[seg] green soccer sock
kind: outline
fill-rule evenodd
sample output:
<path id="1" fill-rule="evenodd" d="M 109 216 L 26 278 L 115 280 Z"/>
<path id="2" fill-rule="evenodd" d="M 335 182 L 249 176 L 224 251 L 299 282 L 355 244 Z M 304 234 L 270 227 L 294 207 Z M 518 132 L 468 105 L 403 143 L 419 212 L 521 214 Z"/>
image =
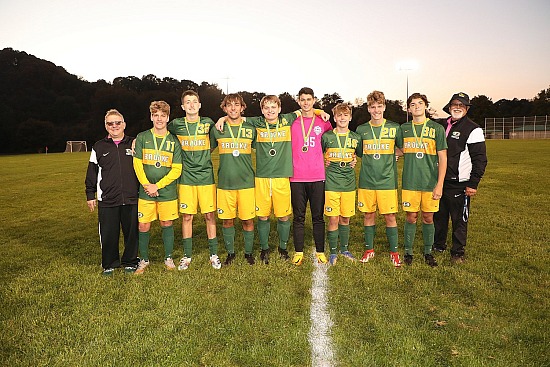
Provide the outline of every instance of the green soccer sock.
<path id="1" fill-rule="evenodd" d="M 261 249 L 264 250 L 268 249 L 269 245 L 268 246 L 268 242 L 270 231 L 270 219 L 268 218 L 269 219 L 265 220 L 258 219 L 258 223 L 257 225 L 258 229 L 259 241 Z"/>
<path id="2" fill-rule="evenodd" d="M 389 243 L 389 247 L 391 252 L 397 252 L 398 250 L 398 231 L 397 227 L 386 227 L 386 235 Z"/>
<path id="3" fill-rule="evenodd" d="M 192 250 L 193 242 L 192 238 L 186 238 L 182 239 L 183 248 L 184 252 L 184 256 L 190 258 L 192 257 Z"/>
<path id="4" fill-rule="evenodd" d="M 162 237 L 164 245 L 165 257 L 166 258 L 171 258 L 173 253 L 174 245 L 174 230 L 172 225 L 164 227 L 161 227 L 162 231 Z"/>
<path id="5" fill-rule="evenodd" d="M 435 227 L 433 223 L 429 224 L 427 224 L 423 223 L 422 227 L 423 235 L 424 250 L 424 254 L 431 254 L 434 241 Z"/>
<path id="6" fill-rule="evenodd" d="M 374 245 L 374 241 L 376 229 L 375 225 L 371 225 L 373 226 L 364 226 L 364 230 L 365 246 L 367 250 L 372 250 Z"/>
<path id="7" fill-rule="evenodd" d="M 287 248 L 287 244 L 289 239 L 291 225 L 290 220 L 284 221 L 278 220 L 277 225 L 277 230 L 279 238 L 279 247 L 284 250 L 288 249 Z"/>
<path id="8" fill-rule="evenodd" d="M 339 223 L 338 227 L 338 231 L 340 242 L 340 250 L 341 252 L 348 251 L 349 240 L 350 232 L 350 226 L 348 225 L 340 225 Z"/>
<path id="9" fill-rule="evenodd" d="M 407 221 L 405 221 L 404 230 L 404 243 L 405 253 L 409 255 L 413 255 L 413 245 L 415 237 L 416 231 L 416 223 L 410 223 Z"/>
<path id="10" fill-rule="evenodd" d="M 233 226 L 229 227 L 222 227 L 222 232 L 224 240 L 226 250 L 228 254 L 235 254 L 234 242 L 235 238 L 235 228 L 236 227 Z"/>
<path id="11" fill-rule="evenodd" d="M 338 230 L 333 230 L 335 231 L 327 231 L 327 239 L 329 246 L 330 250 L 330 254 L 337 254 L 338 244 Z"/>
<path id="12" fill-rule="evenodd" d="M 139 232 L 138 237 L 138 243 L 140 255 L 142 260 L 148 261 L 149 260 L 148 251 L 148 247 L 150 239 L 150 232 Z"/>
<path id="13" fill-rule="evenodd" d="M 217 237 L 215 237 L 211 239 L 208 239 L 209 250 L 210 252 L 210 256 L 217 254 L 218 248 L 218 242 Z"/>
<path id="14" fill-rule="evenodd" d="M 247 231 L 243 230 L 245 254 L 252 254 L 253 250 L 254 238 L 254 231 Z"/>

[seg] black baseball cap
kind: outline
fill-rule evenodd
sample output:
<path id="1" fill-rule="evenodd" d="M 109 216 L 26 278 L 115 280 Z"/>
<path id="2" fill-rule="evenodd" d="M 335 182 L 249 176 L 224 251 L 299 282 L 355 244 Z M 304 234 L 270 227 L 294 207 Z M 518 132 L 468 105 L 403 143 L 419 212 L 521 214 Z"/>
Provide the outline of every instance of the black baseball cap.
<path id="1" fill-rule="evenodd" d="M 466 106 L 471 106 L 470 100 L 469 96 L 465 93 L 461 92 L 457 93 L 455 93 L 445 107 L 443 107 L 443 111 L 447 112 L 446 113 L 450 114 L 449 108 L 451 103 L 453 100 L 457 100 L 464 104 Z"/>

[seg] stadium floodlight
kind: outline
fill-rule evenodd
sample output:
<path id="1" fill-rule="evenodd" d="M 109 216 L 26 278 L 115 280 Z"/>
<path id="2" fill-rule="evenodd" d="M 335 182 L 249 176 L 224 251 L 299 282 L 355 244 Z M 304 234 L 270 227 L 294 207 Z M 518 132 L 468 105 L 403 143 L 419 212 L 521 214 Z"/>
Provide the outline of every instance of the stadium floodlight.
<path id="1" fill-rule="evenodd" d="M 409 116 L 408 109 L 406 102 L 409 96 L 409 71 L 413 71 L 418 69 L 418 63 L 414 60 L 407 60 L 399 63 L 398 63 L 397 67 L 399 71 L 405 71 L 406 73 L 406 92 L 405 105 L 405 109 L 407 113 L 407 121 L 409 120 Z"/>

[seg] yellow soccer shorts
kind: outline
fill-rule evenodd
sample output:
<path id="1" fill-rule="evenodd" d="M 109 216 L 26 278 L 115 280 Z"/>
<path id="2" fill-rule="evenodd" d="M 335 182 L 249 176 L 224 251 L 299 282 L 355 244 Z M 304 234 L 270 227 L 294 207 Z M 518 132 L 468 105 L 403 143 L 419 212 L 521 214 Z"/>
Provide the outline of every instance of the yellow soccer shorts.
<path id="1" fill-rule="evenodd" d="M 432 196 L 433 192 L 419 191 L 402 190 L 402 204 L 404 212 L 419 212 L 420 210 L 423 212 L 437 212 L 439 209 L 439 200 L 434 200 Z"/>
<path id="2" fill-rule="evenodd" d="M 247 220 L 255 217 L 255 205 L 254 188 L 235 190 L 225 190 L 217 188 L 217 206 L 218 218 L 223 219 L 231 219 L 236 218 L 238 212 L 238 218 L 242 220 Z"/>
<path id="3" fill-rule="evenodd" d="M 167 201 L 162 201 L 164 202 L 150 200 L 138 199 L 138 222 L 143 223 L 149 223 L 154 221 L 157 219 L 164 221 L 174 220 L 178 218 L 178 204 L 177 200 Z"/>
<path id="4" fill-rule="evenodd" d="M 270 216 L 272 207 L 275 216 L 279 218 L 287 216 L 292 213 L 290 183 L 289 178 L 261 178 L 255 177 L 255 191 L 256 213 L 257 216 L 264 217 Z"/>
<path id="5" fill-rule="evenodd" d="M 197 214 L 199 206 L 201 213 L 209 213 L 216 210 L 216 186 L 213 184 L 209 185 L 192 186 L 188 185 L 178 185 L 179 212 L 186 214 Z"/>
<path id="6" fill-rule="evenodd" d="M 358 188 L 358 210 L 364 213 L 371 213 L 376 212 L 377 206 L 380 214 L 390 214 L 398 212 L 398 194 L 397 189 L 391 190 L 371 190 Z"/>
<path id="7" fill-rule="evenodd" d="M 335 216 L 350 217 L 355 215 L 355 199 L 356 191 L 344 192 L 325 191 L 325 205 L 324 214 L 327 216 Z"/>

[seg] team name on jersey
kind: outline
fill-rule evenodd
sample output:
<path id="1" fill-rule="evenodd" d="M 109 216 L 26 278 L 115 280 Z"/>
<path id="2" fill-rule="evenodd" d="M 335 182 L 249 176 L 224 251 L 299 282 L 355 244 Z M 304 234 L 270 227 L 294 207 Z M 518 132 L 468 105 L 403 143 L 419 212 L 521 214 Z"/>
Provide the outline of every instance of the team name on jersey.
<path id="1" fill-rule="evenodd" d="M 353 153 L 351 152 L 344 152 L 343 156 L 341 152 L 328 151 L 328 159 L 333 159 L 331 158 L 338 159 L 353 159 Z"/>
<path id="2" fill-rule="evenodd" d="M 143 154 L 143 161 L 146 163 L 155 162 L 168 163 L 170 162 L 170 158 L 169 157 L 165 155 L 161 155 L 150 153 L 147 153 Z"/>
<path id="3" fill-rule="evenodd" d="M 378 144 L 367 143 L 363 144 L 363 152 L 365 152 L 373 150 L 390 150 L 391 145 L 387 143 L 382 144 Z"/>
<path id="4" fill-rule="evenodd" d="M 288 136 L 288 134 L 286 130 L 280 131 L 271 131 L 268 133 L 267 131 L 263 131 L 259 129 L 258 128 L 260 138 L 284 138 Z"/>
<path id="5" fill-rule="evenodd" d="M 233 149 L 246 150 L 249 148 L 249 144 L 245 142 L 240 142 L 236 143 L 230 142 L 224 142 L 220 144 L 220 148 L 223 149 Z"/>
<path id="6" fill-rule="evenodd" d="M 405 141 L 403 145 L 403 148 L 406 149 L 425 149 L 429 147 L 429 144 L 427 143 L 419 143 L 415 141 Z"/>

